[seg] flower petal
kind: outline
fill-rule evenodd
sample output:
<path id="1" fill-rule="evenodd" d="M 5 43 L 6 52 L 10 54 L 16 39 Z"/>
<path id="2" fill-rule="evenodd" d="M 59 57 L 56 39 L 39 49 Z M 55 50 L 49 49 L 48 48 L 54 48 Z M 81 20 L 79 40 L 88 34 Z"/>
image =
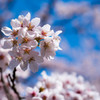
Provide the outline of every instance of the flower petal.
<path id="1" fill-rule="evenodd" d="M 53 35 L 57 36 L 63 32 L 60 30 L 58 31 Z"/>
<path id="2" fill-rule="evenodd" d="M 29 23 L 29 20 L 25 18 L 23 21 L 23 27 L 27 27 Z"/>
<path id="3" fill-rule="evenodd" d="M 22 15 L 21 14 L 18 18 L 18 19 L 21 23 L 22 20 L 23 23 L 24 16 Z"/>
<path id="4" fill-rule="evenodd" d="M 38 56 L 36 58 L 35 56 L 35 60 L 38 62 L 36 63 L 42 63 L 43 61 L 43 57 L 39 56 Z"/>
<path id="5" fill-rule="evenodd" d="M 25 17 L 25 19 L 29 21 L 31 18 L 31 13 L 30 15 L 29 11 Z"/>
<path id="6" fill-rule="evenodd" d="M 3 35 L 9 36 L 11 36 L 9 35 L 13 32 L 12 31 L 11 29 L 7 27 L 4 27 L 0 30 L 5 34 Z"/>
<path id="7" fill-rule="evenodd" d="M 45 25 L 41 28 L 45 31 L 50 31 L 51 26 L 48 24 Z"/>
<path id="8" fill-rule="evenodd" d="M 33 73 L 34 71 L 34 73 L 38 71 L 38 65 L 35 61 L 31 61 L 29 65 L 30 68 Z"/>
<path id="9" fill-rule="evenodd" d="M 31 25 L 34 26 L 38 26 L 40 22 L 40 18 L 36 18 L 38 17 L 34 18 L 31 20 Z"/>
<path id="10" fill-rule="evenodd" d="M 20 21 L 17 19 L 12 19 L 11 21 L 11 25 L 13 29 L 17 30 L 20 29 L 21 25 Z"/>
<path id="11" fill-rule="evenodd" d="M 11 49 L 13 44 L 12 45 L 11 39 L 7 39 L 3 38 L 0 42 L 3 48 L 6 49 Z"/>
<path id="12" fill-rule="evenodd" d="M 32 100 L 43 100 L 39 97 L 33 97 Z"/>
<path id="13" fill-rule="evenodd" d="M 29 93 L 32 93 L 33 91 L 34 90 L 30 87 L 27 87 L 26 91 Z"/>
<path id="14" fill-rule="evenodd" d="M 26 62 L 22 61 L 20 64 L 21 69 L 24 71 L 26 70 L 28 66 L 28 62 Z"/>
<path id="15" fill-rule="evenodd" d="M 38 46 L 38 42 L 35 40 L 33 40 L 29 42 L 28 45 L 29 46 L 34 47 L 32 48 L 36 48 Z"/>
<path id="16" fill-rule="evenodd" d="M 15 59 L 11 60 L 11 61 L 9 65 L 10 68 L 13 69 L 19 65 L 20 63 L 18 60 Z"/>

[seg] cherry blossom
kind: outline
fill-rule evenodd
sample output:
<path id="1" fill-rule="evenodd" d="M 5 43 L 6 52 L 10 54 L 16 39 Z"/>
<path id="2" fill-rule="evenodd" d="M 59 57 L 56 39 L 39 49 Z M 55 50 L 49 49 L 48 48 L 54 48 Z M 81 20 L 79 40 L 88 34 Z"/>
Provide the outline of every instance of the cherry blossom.
<path id="1" fill-rule="evenodd" d="M 28 97 L 32 98 L 29 100 L 32 100 L 38 97 L 39 98 L 41 98 L 43 100 L 98 100 L 100 99 L 100 95 L 99 92 L 97 92 L 96 88 L 89 83 L 90 82 L 85 81 L 83 77 L 81 76 L 77 76 L 77 74 L 76 73 L 68 74 L 67 72 L 65 73 L 53 73 L 49 76 L 45 73 L 47 72 L 42 72 L 42 74 L 43 78 L 39 81 L 37 83 L 34 87 L 35 88 L 28 87 L 27 90 L 27 97 Z M 35 95 L 32 95 L 33 94 Z"/>
<path id="2" fill-rule="evenodd" d="M 3 46 L 3 48 L 8 49 L 8 48 L 12 50 L 8 53 L 11 55 L 12 59 L 9 65 L 10 68 L 14 68 L 18 66 L 19 66 L 24 70 L 26 70 L 28 67 L 34 72 L 38 71 L 38 65 L 43 62 L 44 57 L 45 58 L 49 60 L 54 59 L 55 54 L 56 56 L 56 51 L 62 49 L 59 47 L 60 41 L 61 40 L 59 36 L 58 36 L 62 31 L 53 32 L 55 31 L 53 30 L 52 30 L 50 25 L 49 24 L 43 25 L 45 26 L 41 26 L 39 25 L 40 21 L 40 18 L 36 17 L 31 20 L 31 15 L 32 14 L 28 13 L 25 15 L 27 16 L 19 15 L 18 18 L 14 19 L 11 20 L 11 24 L 12 28 L 11 29 L 8 27 L 3 27 L 1 31 L 5 34 L 4 35 L 8 36 L 7 38 L 3 38 L 2 44 Z M 38 51 L 37 53 L 36 48 L 40 48 L 40 52 Z"/>

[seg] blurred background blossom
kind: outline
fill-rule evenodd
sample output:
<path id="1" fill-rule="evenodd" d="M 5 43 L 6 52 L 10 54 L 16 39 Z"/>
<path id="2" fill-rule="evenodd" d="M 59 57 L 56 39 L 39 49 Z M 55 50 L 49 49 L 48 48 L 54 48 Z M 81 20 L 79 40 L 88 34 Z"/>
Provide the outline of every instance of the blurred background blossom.
<path id="1" fill-rule="evenodd" d="M 100 1 L 98 0 L 0 0 L 0 29 L 4 26 L 6 26 L 10 27 L 10 23 L 11 19 L 16 18 L 21 14 L 25 15 L 29 11 L 32 15 L 32 17 L 40 17 L 41 19 L 41 25 L 48 23 L 52 26 L 52 28 L 56 30 L 60 29 L 64 32 L 61 35 L 62 40 L 60 44 L 63 50 L 61 51 L 57 51 L 57 54 L 55 60 L 51 61 L 46 61 L 45 59 L 45 63 L 42 64 L 40 70 L 35 74 L 31 73 L 31 76 L 26 79 L 22 80 L 22 82 L 30 86 L 31 84 L 31 86 L 36 82 L 39 75 L 42 70 L 46 70 L 49 73 L 53 71 L 58 71 L 65 72 L 63 71 L 70 72 L 77 72 L 77 73 L 82 75 L 88 80 L 92 83 L 96 85 L 97 88 L 100 92 L 100 86 L 99 88 L 100 80 L 100 53 Z M 0 39 L 1 37 L 2 39 L 3 35 L 0 30 Z M 36 78 L 34 80 L 33 76 L 34 77 Z"/>

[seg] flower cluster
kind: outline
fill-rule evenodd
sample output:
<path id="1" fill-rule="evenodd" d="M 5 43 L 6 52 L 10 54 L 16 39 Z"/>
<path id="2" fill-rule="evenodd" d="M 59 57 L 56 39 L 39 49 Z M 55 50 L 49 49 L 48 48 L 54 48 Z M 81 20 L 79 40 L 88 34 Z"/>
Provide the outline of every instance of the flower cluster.
<path id="1" fill-rule="evenodd" d="M 17 18 L 19 19 L 12 19 L 11 22 L 12 29 L 8 28 L 9 27 L 4 27 L 3 26 L 2 31 L 7 37 L 8 35 L 8 38 L 4 38 L 2 43 L 4 48 L 9 48 L 13 49 L 9 52 L 12 58 L 12 59 L 9 66 L 12 68 L 14 68 L 19 65 L 24 70 L 26 70 L 28 66 L 29 66 L 32 71 L 35 72 L 38 70 L 38 64 L 43 62 L 44 58 L 49 59 L 47 60 L 53 59 L 57 50 L 61 50 L 61 48 L 59 46 L 60 41 L 60 37 L 58 35 L 63 31 L 59 31 L 55 32 L 49 28 L 51 28 L 52 27 L 48 24 L 47 24 L 41 27 L 39 24 L 40 22 L 40 18 L 33 18 L 31 21 L 31 16 L 29 12 L 26 16 L 21 15 Z M 40 52 L 37 51 L 41 50 L 40 51 Z"/>
<path id="2" fill-rule="evenodd" d="M 100 100 L 100 96 L 98 92 L 96 90 L 94 86 L 90 85 L 90 83 L 86 82 L 82 76 L 78 76 L 74 73 L 70 74 L 66 73 L 60 74 L 56 73 L 52 73 L 51 76 L 49 76 L 44 72 L 42 72 L 43 79 L 42 79 L 38 82 L 34 88 L 28 87 L 27 90 L 28 94 L 27 96 L 27 100 Z"/>

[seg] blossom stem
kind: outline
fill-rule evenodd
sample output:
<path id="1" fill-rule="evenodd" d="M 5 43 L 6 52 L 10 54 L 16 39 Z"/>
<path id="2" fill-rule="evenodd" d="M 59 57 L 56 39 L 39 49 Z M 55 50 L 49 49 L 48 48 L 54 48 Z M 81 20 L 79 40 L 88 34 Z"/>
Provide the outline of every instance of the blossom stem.
<path id="1" fill-rule="evenodd" d="M 2 68 L 0 68 L 1 77 L 1 81 L 3 85 L 3 88 L 8 99 L 9 100 L 14 100 L 11 94 L 10 94 L 9 90 L 6 85 L 4 79 L 3 80 Z"/>

